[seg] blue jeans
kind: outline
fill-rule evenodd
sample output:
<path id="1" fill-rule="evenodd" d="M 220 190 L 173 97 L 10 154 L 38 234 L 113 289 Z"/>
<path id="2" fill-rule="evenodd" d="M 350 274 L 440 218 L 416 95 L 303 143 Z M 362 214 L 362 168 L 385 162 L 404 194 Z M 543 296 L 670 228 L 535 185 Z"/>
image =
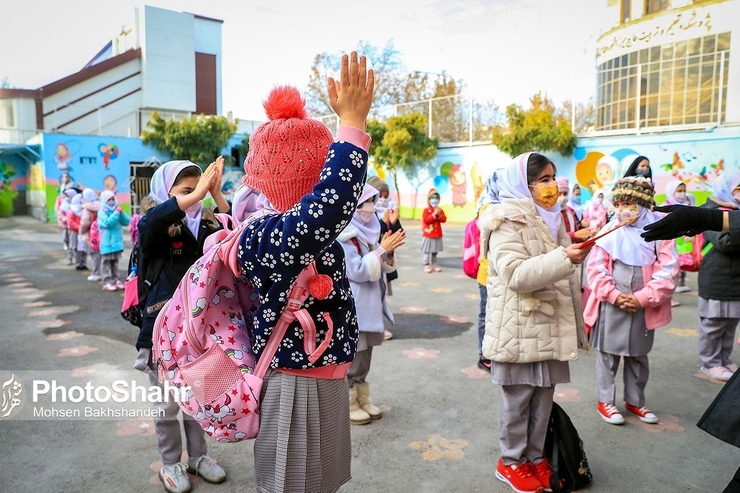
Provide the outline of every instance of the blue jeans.
<path id="1" fill-rule="evenodd" d="M 487 290 L 486 285 L 479 284 L 480 302 L 479 312 L 478 319 L 478 350 L 479 356 L 482 356 L 482 342 L 484 337 L 485 331 L 486 306 L 487 300 Z"/>

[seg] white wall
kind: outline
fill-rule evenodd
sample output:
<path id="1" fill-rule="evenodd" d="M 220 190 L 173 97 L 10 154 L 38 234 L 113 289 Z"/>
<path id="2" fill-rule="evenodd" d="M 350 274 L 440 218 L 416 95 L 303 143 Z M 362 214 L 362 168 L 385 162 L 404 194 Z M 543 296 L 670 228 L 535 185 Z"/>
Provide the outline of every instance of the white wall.
<path id="1" fill-rule="evenodd" d="M 32 98 L 13 98 L 11 99 L 0 99 L 0 143 L 20 144 L 24 144 L 27 140 L 35 135 L 37 130 L 36 119 L 35 100 Z"/>
<path id="2" fill-rule="evenodd" d="M 143 14 L 139 16 L 139 29 L 141 38 L 143 87 L 142 106 L 146 108 L 166 108 L 178 111 L 195 111 L 195 43 L 193 14 L 179 13 L 144 5 Z"/>

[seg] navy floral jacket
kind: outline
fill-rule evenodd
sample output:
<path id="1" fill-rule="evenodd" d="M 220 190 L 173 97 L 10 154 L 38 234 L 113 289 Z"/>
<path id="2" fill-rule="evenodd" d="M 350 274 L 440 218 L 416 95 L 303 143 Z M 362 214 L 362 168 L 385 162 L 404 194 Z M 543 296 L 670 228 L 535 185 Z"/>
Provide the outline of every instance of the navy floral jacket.
<path id="1" fill-rule="evenodd" d="M 311 296 L 303 304 L 315 323 L 317 336 L 316 347 L 326 338 L 328 325 L 323 314 L 328 313 L 333 327 L 332 340 L 321 356 L 313 363 L 309 363 L 308 354 L 304 351 L 303 330 L 297 320 L 292 322 L 270 366 L 298 370 L 347 363 L 353 361 L 359 335 L 353 297 L 345 269 L 345 259 L 343 249 L 336 239 L 349 223 L 356 208 L 366 177 L 369 135 L 349 127 L 340 127 L 336 140 L 330 147 L 325 165 L 313 190 L 286 212 L 262 216 L 250 224 L 245 230 L 240 241 L 238 259 L 243 271 L 253 284 L 261 303 L 255 314 L 253 322 L 254 353 L 259 357 L 286 303 L 287 295 L 301 271 L 314 260 L 319 274 L 325 274 L 332 278 L 333 288 L 329 296 L 322 301 Z"/>

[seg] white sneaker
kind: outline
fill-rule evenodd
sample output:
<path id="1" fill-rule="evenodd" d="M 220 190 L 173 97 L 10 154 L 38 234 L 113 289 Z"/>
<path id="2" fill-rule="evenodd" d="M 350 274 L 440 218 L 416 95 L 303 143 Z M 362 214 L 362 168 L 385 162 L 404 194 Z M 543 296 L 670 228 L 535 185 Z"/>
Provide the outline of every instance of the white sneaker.
<path id="1" fill-rule="evenodd" d="M 729 370 L 722 366 L 717 367 L 707 368 L 701 366 L 700 371 L 709 377 L 716 380 L 721 381 L 727 381 L 732 377 L 733 373 Z"/>
<path id="2" fill-rule="evenodd" d="M 223 468 L 217 465 L 209 456 L 206 455 L 194 458 L 189 458 L 188 461 L 187 472 L 200 476 L 207 482 L 215 484 L 221 483 L 226 480 L 226 474 Z"/>
<path id="3" fill-rule="evenodd" d="M 87 280 L 90 281 L 99 281 L 102 279 L 101 276 L 93 274 L 87 277 Z"/>
<path id="4" fill-rule="evenodd" d="M 189 478 L 185 471 L 185 466 L 181 463 L 177 463 L 170 465 L 163 465 L 159 472 L 159 477 L 163 484 L 165 490 L 170 493 L 187 493 L 191 491 L 191 486 Z"/>
<path id="5" fill-rule="evenodd" d="M 678 293 L 682 293 L 691 291 L 691 288 L 685 285 L 684 286 L 680 286 L 676 287 L 675 292 Z"/>

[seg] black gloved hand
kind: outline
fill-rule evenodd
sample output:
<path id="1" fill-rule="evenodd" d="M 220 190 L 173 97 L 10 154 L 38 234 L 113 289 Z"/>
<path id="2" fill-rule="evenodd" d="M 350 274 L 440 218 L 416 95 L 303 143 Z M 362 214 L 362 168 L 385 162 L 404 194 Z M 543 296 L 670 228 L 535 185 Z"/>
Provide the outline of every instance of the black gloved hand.
<path id="1" fill-rule="evenodd" d="M 673 239 L 682 236 L 693 236 L 706 230 L 715 231 L 723 231 L 723 211 L 718 209 L 710 209 L 690 206 L 674 205 L 654 207 L 654 212 L 668 212 L 667 216 L 655 222 L 644 227 L 644 231 L 641 235 L 647 242 L 662 239 Z"/>

